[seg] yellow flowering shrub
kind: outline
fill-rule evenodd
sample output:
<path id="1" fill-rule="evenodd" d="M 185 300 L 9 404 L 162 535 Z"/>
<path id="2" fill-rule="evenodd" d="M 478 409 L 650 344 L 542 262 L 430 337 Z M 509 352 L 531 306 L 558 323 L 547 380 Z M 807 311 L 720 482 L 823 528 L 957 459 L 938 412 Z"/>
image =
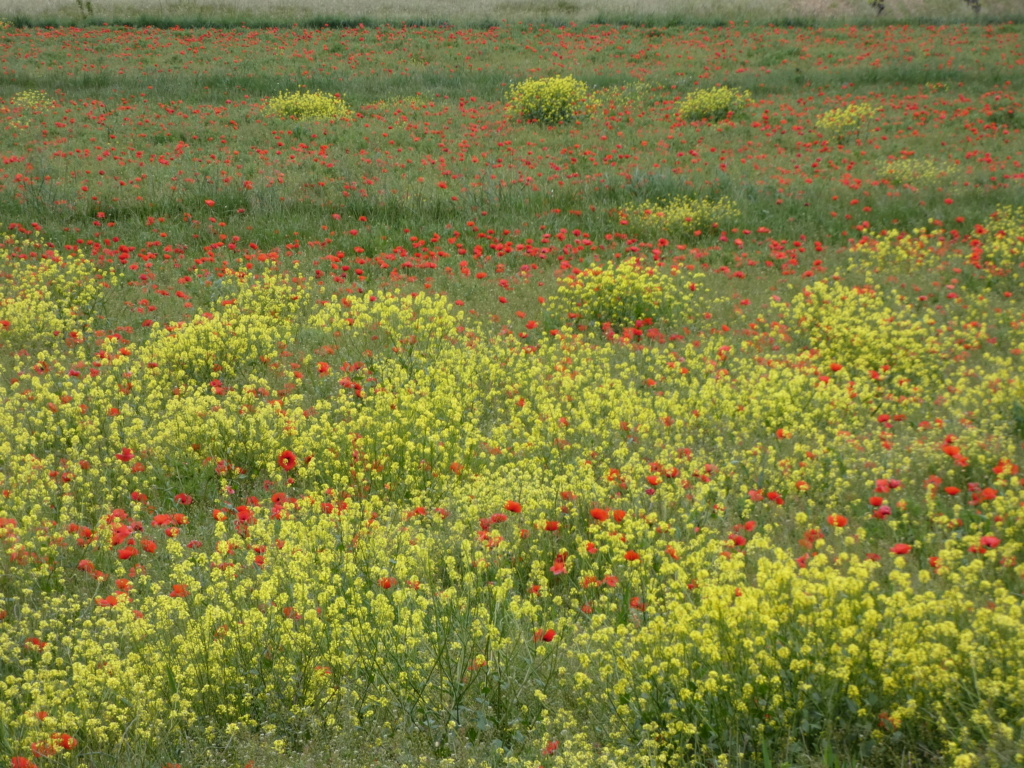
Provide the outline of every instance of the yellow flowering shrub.
<path id="1" fill-rule="evenodd" d="M 706 235 L 727 226 L 739 217 L 740 211 L 735 202 L 728 198 L 704 199 L 689 197 L 674 197 L 663 201 L 646 201 L 623 208 L 619 213 L 630 230 L 639 236 L 653 239 L 667 236 L 682 237 Z"/>
<path id="2" fill-rule="evenodd" d="M 617 262 L 597 264 L 560 279 L 558 289 L 550 304 L 551 311 L 559 318 L 566 317 L 571 321 L 583 321 L 601 324 L 608 323 L 619 329 L 647 319 L 658 320 L 672 317 L 683 311 L 690 296 L 699 289 L 700 275 L 694 275 L 685 288 L 681 288 L 662 270 L 637 255 Z"/>
<path id="3" fill-rule="evenodd" d="M 298 90 L 278 93 L 280 94 L 267 100 L 266 107 L 267 111 L 276 116 L 304 120 L 332 120 L 349 118 L 353 113 L 343 98 L 317 90 L 313 91 Z"/>
<path id="4" fill-rule="evenodd" d="M 911 185 L 915 186 L 932 183 L 950 174 L 953 170 L 946 164 L 937 162 L 931 158 L 906 157 L 887 161 L 882 168 L 883 175 L 898 185 Z"/>
<path id="5" fill-rule="evenodd" d="M 828 140 L 842 141 L 859 133 L 865 124 L 877 116 L 879 109 L 867 103 L 852 103 L 844 107 L 838 107 L 827 111 L 819 116 L 815 123 L 817 130 Z"/>
<path id="6" fill-rule="evenodd" d="M 954 261 L 975 272 L 981 272 L 995 285 L 1012 289 L 1024 285 L 1021 265 L 1024 261 L 1024 208 L 1000 205 L 987 222 L 976 224 L 969 232 L 955 234 L 932 221 L 928 227 L 916 228 L 909 232 L 889 230 L 880 233 L 868 232 L 852 248 L 853 253 L 868 260 L 876 270 L 889 271 L 896 269 L 934 269 L 945 263 Z"/>
<path id="7" fill-rule="evenodd" d="M 689 92 L 682 100 L 677 108 L 676 115 L 680 120 L 691 122 L 703 120 L 718 121 L 739 113 L 753 102 L 750 91 L 724 86 L 719 86 L 714 88 L 700 89 Z"/>
<path id="8" fill-rule="evenodd" d="M 43 108 L 48 106 L 53 102 L 45 91 L 33 89 L 17 92 L 10 98 L 9 103 L 13 107 L 24 110 L 31 110 Z"/>
<path id="9" fill-rule="evenodd" d="M 827 361 L 865 373 L 898 381 L 907 376 L 905 384 L 930 384 L 942 377 L 952 366 L 958 353 L 965 348 L 977 347 L 987 335 L 984 325 L 972 322 L 958 325 L 943 324 L 927 310 L 920 312 L 908 311 L 899 296 L 871 284 L 847 287 L 839 283 L 820 281 L 805 288 L 778 309 L 785 323 L 778 331 Z"/>
<path id="10" fill-rule="evenodd" d="M 589 88 L 585 83 L 570 75 L 525 80 L 512 85 L 505 94 L 506 109 L 520 120 L 538 122 L 542 124 L 553 125 L 573 120 L 579 114 L 588 108 L 590 101 Z"/>
<path id="11" fill-rule="evenodd" d="M 101 298 L 100 282 L 112 285 L 117 282 L 107 269 L 99 269 L 80 251 L 59 253 L 45 243 L 37 233 L 19 238 L 9 235 L 0 240 L 0 260 L 5 272 L 0 278 L 0 320 L 3 324 L 3 331 L 0 335 L 0 347 L 14 352 L 24 348 L 34 353 L 51 344 L 55 338 L 67 338 L 71 333 L 74 339 L 81 340 L 91 327 L 93 315 Z"/>
<path id="12" fill-rule="evenodd" d="M 924 273 L 957 253 L 976 274 L 1009 280 L 1019 273 L 1020 211 L 1006 208 L 964 238 L 937 227 L 903 236 L 869 234 L 847 254 L 860 278 L 811 280 L 781 291 L 734 338 L 696 332 L 735 297 L 709 295 L 710 274 L 635 254 L 564 272 L 543 303 L 551 324 L 525 339 L 437 292 L 365 289 L 348 293 L 279 275 L 209 274 L 193 315 L 128 339 L 95 329 L 112 304 L 110 267 L 77 249 L 59 255 L 34 236 L 9 237 L 3 244 L 3 307 L 44 319 L 40 333 L 5 311 L 0 339 L 12 369 L 0 382 L 0 747 L 4 759 L 42 751 L 55 764 L 130 747 L 134 763 L 165 765 L 168 744 L 208 743 L 214 764 L 247 739 L 289 758 L 318 739 L 347 734 L 383 748 L 393 731 L 444 760 L 479 766 L 686 766 L 811 760 L 828 748 L 871 764 L 1007 765 L 1023 759 L 1024 614 L 1019 597 L 1024 540 L 1020 462 L 1022 325 L 982 293 L 945 306 L 919 302 L 908 287 L 888 278 L 895 258 Z"/>

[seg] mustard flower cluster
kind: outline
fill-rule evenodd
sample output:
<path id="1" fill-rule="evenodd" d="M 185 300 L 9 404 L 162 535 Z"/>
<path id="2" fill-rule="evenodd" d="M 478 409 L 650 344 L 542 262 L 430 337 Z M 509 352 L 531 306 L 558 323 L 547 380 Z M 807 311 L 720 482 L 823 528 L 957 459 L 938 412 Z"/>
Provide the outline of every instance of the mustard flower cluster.
<path id="1" fill-rule="evenodd" d="M 699 290 L 699 283 L 703 275 L 696 273 L 689 273 L 682 287 L 662 269 L 638 256 L 633 256 L 619 261 L 595 265 L 560 280 L 557 293 L 550 302 L 552 312 L 574 324 L 580 321 L 591 322 L 601 325 L 606 323 L 617 329 L 633 325 L 640 321 L 670 319 L 677 321 L 689 298 Z"/>
<path id="2" fill-rule="evenodd" d="M 959 260 L 966 266 L 985 275 L 991 286 L 1005 290 L 1019 290 L 1024 284 L 1024 278 L 1019 267 L 1024 257 L 1024 208 L 1011 206 L 998 206 L 988 222 L 975 225 L 970 233 L 968 253 L 962 253 L 962 239 L 933 221 L 929 227 L 922 227 L 906 232 L 891 230 L 875 233 L 869 232 L 851 249 L 853 253 L 872 263 L 876 270 L 912 267 L 934 269 L 951 260 Z"/>
<path id="3" fill-rule="evenodd" d="M 573 120 L 579 114 L 588 108 L 591 102 L 588 85 L 572 76 L 568 75 L 526 80 L 512 85 L 506 93 L 505 99 L 507 110 L 521 120 L 538 122 L 547 125 L 553 125 Z"/>
<path id="4" fill-rule="evenodd" d="M 682 196 L 660 201 L 647 201 L 625 207 L 619 211 L 623 223 L 639 236 L 647 238 L 658 238 L 666 236 L 699 236 L 712 234 L 739 218 L 740 210 L 734 201 L 726 197 L 711 199 Z"/>
<path id="5" fill-rule="evenodd" d="M 21 303 L 0 307 L 0 345 L 36 345 L 30 374 L 0 387 L 0 451 L 3 473 L 0 719 L 10 753 L 61 757 L 114 748 L 125 739 L 145 751 L 175 731 L 216 742 L 255 733 L 279 733 L 284 749 L 308 735 L 410 728 L 436 744 L 470 737 L 494 749 L 485 766 L 689 766 L 784 753 L 795 732 L 893 763 L 909 740 L 953 764 L 1019 760 L 1024 617 L 1018 598 L 1024 488 L 1006 415 L 1024 392 L 1016 358 L 994 354 L 984 375 L 967 368 L 962 356 L 987 345 L 988 331 L 977 319 L 920 312 L 894 289 L 822 280 L 778 298 L 757 348 L 701 347 L 684 338 L 635 345 L 637 318 L 680 323 L 705 277 L 628 258 L 566 276 L 547 303 L 553 319 L 574 313 L 625 326 L 612 344 L 607 327 L 542 333 L 525 345 L 476 321 L 447 296 L 388 292 L 322 296 L 283 277 L 226 274 L 215 296 L 191 319 L 157 328 L 137 344 L 104 337 L 89 358 L 63 352 L 99 298 L 61 283 L 46 265 L 56 256 L 32 237 L 4 245 L 5 270 L 27 270 L 3 289 L 6 302 L 55 302 L 58 335 L 10 337 Z M 955 436 L 912 429 L 932 411 L 935 392 Z M 284 356 L 300 336 L 314 349 L 342 349 L 333 361 Z M 1001 231 L 1016 237 L 1020 212 L 1000 213 Z M 88 274 L 97 267 L 76 252 L 62 266 Z M 865 455 L 864 435 L 888 445 Z M 472 700 L 474 734 L 460 729 Z"/>
<path id="6" fill-rule="evenodd" d="M 838 107 L 828 111 L 819 116 L 814 125 L 820 133 L 831 140 L 841 141 L 859 132 L 865 124 L 877 116 L 879 108 L 866 103 L 853 103 L 843 107 Z"/>
<path id="7" fill-rule="evenodd" d="M 691 122 L 704 120 L 719 121 L 738 113 L 752 103 L 752 94 L 747 90 L 732 88 L 728 86 L 720 86 L 715 88 L 705 89 L 698 89 L 687 94 L 680 103 L 675 115 L 681 120 Z"/>
<path id="8" fill-rule="evenodd" d="M 939 179 L 950 174 L 952 170 L 948 164 L 937 162 L 931 158 L 906 157 L 892 160 L 885 163 L 882 170 L 883 174 L 895 184 L 900 185 L 917 185 L 933 183 Z"/>
<path id="9" fill-rule="evenodd" d="M 266 108 L 271 114 L 284 118 L 326 120 L 345 119 L 354 114 L 343 98 L 320 91 L 309 91 L 299 90 L 280 93 L 266 101 Z"/>
<path id="10" fill-rule="evenodd" d="M 31 89 L 15 93 L 10 99 L 9 104 L 13 107 L 24 110 L 40 109 L 48 106 L 52 103 L 52 99 L 45 91 Z"/>

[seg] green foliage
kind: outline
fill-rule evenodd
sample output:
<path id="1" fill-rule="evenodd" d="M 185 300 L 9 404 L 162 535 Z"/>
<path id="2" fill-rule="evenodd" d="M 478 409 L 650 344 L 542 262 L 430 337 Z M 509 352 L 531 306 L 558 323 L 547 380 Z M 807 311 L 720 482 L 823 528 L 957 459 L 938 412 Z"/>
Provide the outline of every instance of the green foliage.
<path id="1" fill-rule="evenodd" d="M 323 120 L 346 119 L 352 115 L 352 111 L 341 97 L 318 91 L 300 91 L 282 93 L 268 100 L 266 106 L 267 110 L 276 116 L 297 119 L 319 119 Z"/>
<path id="2" fill-rule="evenodd" d="M 590 105 L 589 89 L 585 83 L 570 75 L 527 80 L 511 86 L 506 95 L 507 109 L 521 120 L 538 122 L 549 125 L 558 124 L 572 120 Z"/>
<path id="3" fill-rule="evenodd" d="M 691 92 L 682 100 L 677 111 L 677 118 L 691 122 L 703 120 L 719 121 L 739 112 L 751 103 L 752 99 L 750 91 L 737 89 L 726 86 L 721 86 L 716 88 L 706 89 L 699 89 Z"/>

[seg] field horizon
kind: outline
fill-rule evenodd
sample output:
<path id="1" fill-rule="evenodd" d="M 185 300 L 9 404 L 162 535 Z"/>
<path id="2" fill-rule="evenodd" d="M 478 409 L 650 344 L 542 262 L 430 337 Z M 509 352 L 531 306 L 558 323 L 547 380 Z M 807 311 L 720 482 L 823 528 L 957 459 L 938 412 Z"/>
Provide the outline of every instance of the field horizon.
<path id="1" fill-rule="evenodd" d="M 120 23 L 201 26 L 210 24 L 255 26 L 303 24 L 402 23 L 469 25 L 523 23 L 570 24 L 605 23 L 694 25 L 738 23 L 872 24 L 911 23 L 998 23 L 1024 20 L 1024 10 L 1016 0 L 982 0 L 977 14 L 962 0 L 888 0 L 881 15 L 865 0 L 592 0 L 484 0 L 469 4 L 456 0 L 384 0 L 371 4 L 349 0 L 304 0 L 292 4 L 267 0 L 256 3 L 235 0 L 80 0 L 0 0 L 0 17 L 32 24 Z"/>

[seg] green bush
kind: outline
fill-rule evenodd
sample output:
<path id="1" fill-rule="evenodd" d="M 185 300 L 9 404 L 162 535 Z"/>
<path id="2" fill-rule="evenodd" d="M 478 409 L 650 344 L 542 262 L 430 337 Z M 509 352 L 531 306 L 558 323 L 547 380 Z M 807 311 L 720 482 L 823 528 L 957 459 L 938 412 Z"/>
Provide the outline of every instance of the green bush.
<path id="1" fill-rule="evenodd" d="M 721 86 L 716 88 L 706 89 L 699 89 L 690 93 L 682 100 L 677 111 L 677 118 L 691 122 L 703 120 L 719 121 L 728 117 L 730 113 L 734 114 L 739 112 L 751 103 L 752 99 L 751 93 L 746 90 L 733 89 L 727 86 Z"/>
<path id="2" fill-rule="evenodd" d="M 522 120 L 537 122 L 550 125 L 562 123 L 573 119 L 591 104 L 589 90 L 586 84 L 570 75 L 527 80 L 511 86 L 506 95 L 507 109 Z"/>

